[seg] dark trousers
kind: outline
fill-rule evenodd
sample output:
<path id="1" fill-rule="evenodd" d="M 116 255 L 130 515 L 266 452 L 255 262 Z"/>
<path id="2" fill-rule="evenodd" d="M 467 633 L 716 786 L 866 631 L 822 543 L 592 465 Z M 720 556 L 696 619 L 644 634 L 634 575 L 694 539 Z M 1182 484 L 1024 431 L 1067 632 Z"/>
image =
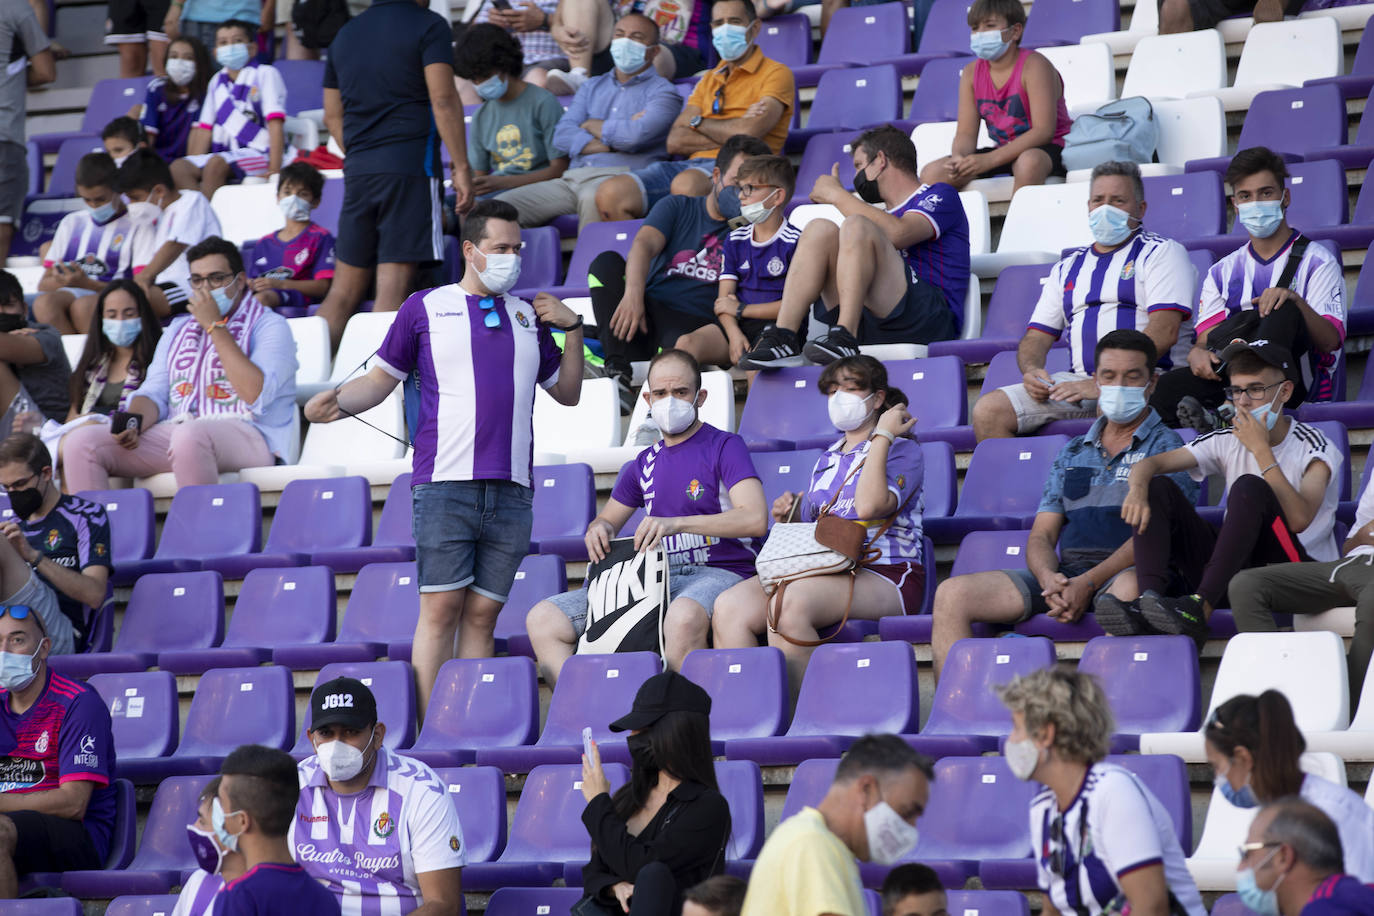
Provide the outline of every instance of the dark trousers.
<path id="1" fill-rule="evenodd" d="M 682 905 L 680 891 L 669 867 L 664 862 L 654 862 L 642 867 L 635 877 L 634 890 L 628 916 L 658 916 L 680 912 Z"/>
<path id="2" fill-rule="evenodd" d="M 589 266 L 589 280 L 595 280 L 595 284 L 590 290 L 594 315 L 603 352 L 605 368 L 608 374 L 630 376 L 632 361 L 649 360 L 663 347 L 675 346 L 679 338 L 715 321 L 707 305 L 708 316 L 698 311 L 685 311 L 663 301 L 656 300 L 646 292 L 645 299 L 645 320 L 648 332 L 638 332 L 628 340 L 619 339 L 610 331 L 610 322 L 625 293 L 625 257 L 613 251 L 606 251 L 597 256 Z M 689 309 L 700 303 L 681 303 Z"/>
<path id="3" fill-rule="evenodd" d="M 1213 608 L 1223 606 L 1229 583 L 1239 571 L 1253 567 L 1311 559 L 1286 522 L 1276 496 L 1266 482 L 1257 475 L 1243 475 L 1234 482 L 1227 497 L 1227 514 L 1220 529 L 1214 529 L 1167 477 L 1154 477 L 1149 488 L 1150 519 L 1145 531 L 1134 535 L 1135 567 L 1139 588 L 1169 595 L 1169 585 L 1175 576 Z"/>

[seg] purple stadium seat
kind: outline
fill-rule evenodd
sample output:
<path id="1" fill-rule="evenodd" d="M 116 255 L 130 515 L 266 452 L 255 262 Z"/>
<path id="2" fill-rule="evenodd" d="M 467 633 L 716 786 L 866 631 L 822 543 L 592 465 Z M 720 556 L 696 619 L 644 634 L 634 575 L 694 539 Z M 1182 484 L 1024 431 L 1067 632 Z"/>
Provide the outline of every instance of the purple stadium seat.
<path id="1" fill-rule="evenodd" d="M 632 652 L 607 655 L 575 655 L 564 665 L 549 705 L 544 727 L 534 745 L 519 746 L 477 745 L 477 763 L 500 767 L 505 773 L 524 773 L 541 764 L 579 763 L 582 755 L 582 728 L 590 726 L 604 760 L 629 761 L 624 738 L 610 731 L 609 724 L 629 710 L 639 686 L 651 676 L 662 671 L 662 660 L 655 652 Z M 504 731 L 493 730 L 507 745 L 514 739 L 531 734 L 526 727 L 527 719 L 513 720 L 511 713 L 504 713 Z M 519 724 L 520 730 L 511 730 L 512 724 Z M 537 724 L 537 694 L 534 720 Z"/>
<path id="2" fill-rule="evenodd" d="M 812 45 L 810 20 L 803 14 L 796 13 L 772 17 L 762 23 L 756 42 L 767 57 L 793 69 L 810 64 Z"/>
<path id="3" fill-rule="evenodd" d="M 203 568 L 218 570 L 227 579 L 241 579 L 251 570 L 270 567 L 292 567 L 309 565 L 314 551 L 355 549 L 365 547 L 371 540 L 372 503 L 370 485 L 364 476 L 293 480 L 287 483 L 281 494 L 268 537 L 261 553 L 234 553 L 204 558 Z"/>
<path id="4" fill-rule="evenodd" d="M 723 754 L 723 743 L 729 739 L 773 737 L 782 733 L 787 723 L 789 699 L 784 659 L 780 651 L 774 647 L 765 646 L 736 649 L 699 649 L 688 654 L 683 663 L 681 674 L 705 689 L 712 697 L 711 730 L 713 753 Z"/>
<path id="5" fill-rule="evenodd" d="M 910 25 L 904 4 L 838 8 L 822 41 L 816 63 L 792 68 L 797 88 L 822 84 L 824 74 L 834 69 L 862 65 L 906 55 L 910 40 Z M 817 100 L 821 97 L 818 89 Z"/>
<path id="6" fill-rule="evenodd" d="M 798 764 L 789 783 L 782 810 L 779 817 L 780 822 L 798 813 L 805 807 L 813 807 L 823 799 L 833 780 L 839 761 L 838 757 L 805 759 Z"/>
<path id="7" fill-rule="evenodd" d="M 1307 223 L 1303 224 L 1303 232 L 1311 238 L 1327 240 L 1343 250 L 1367 248 L 1374 239 L 1374 187 L 1366 188 L 1363 183 L 1348 225 L 1318 225 Z M 1347 167 L 1367 167 L 1374 156 L 1374 115 L 1370 115 L 1368 145 L 1358 149 L 1357 165 Z M 1360 129 L 1364 132 L 1364 120 Z"/>
<path id="8" fill-rule="evenodd" d="M 1029 531 L 1023 529 L 1000 531 L 971 531 L 960 543 L 951 572 L 951 577 L 992 570 L 1015 568 L 1024 568 L 1026 547 Z M 927 609 L 923 614 L 885 617 L 879 620 L 879 636 L 884 640 L 898 640 L 916 644 L 930 644 L 932 623 L 930 601 L 927 601 Z M 983 624 L 974 624 L 974 636 L 993 636 L 997 629 Z"/>
<path id="9" fill-rule="evenodd" d="M 597 223 L 579 228 L 576 247 L 572 253 L 564 285 L 552 287 L 545 291 L 559 298 L 588 296 L 588 269 L 596 256 L 607 250 L 613 250 L 626 255 L 643 220 L 629 220 Z"/>
<path id="10" fill-rule="evenodd" d="M 1311 160 L 1289 164 L 1290 178 L 1285 182 L 1291 193 L 1291 204 L 1286 213 L 1289 223 L 1316 239 L 1332 238 L 1332 229 L 1341 227 L 1348 220 L 1348 190 L 1344 169 L 1339 162 L 1332 159 Z M 1205 248 L 1219 258 L 1230 253 L 1248 242 L 1248 237 L 1238 221 L 1229 234 L 1195 239 L 1177 235 L 1189 249 Z M 1340 242 L 1333 246 L 1338 259 Z"/>
<path id="11" fill-rule="evenodd" d="M 557 229 L 551 226 L 521 229 L 521 237 L 523 242 L 520 281 L 520 289 L 512 290 L 513 294 L 531 300 L 537 293 L 552 287 L 560 281 L 562 265 L 561 239 Z"/>
<path id="12" fill-rule="evenodd" d="M 10 900 L 6 902 L 4 909 L 7 916 L 82 916 L 83 911 L 80 901 L 72 898 L 53 897 L 55 898 L 37 898 Z"/>
<path id="13" fill-rule="evenodd" d="M 1115 0 L 1039 0 L 1033 7 L 1025 26 L 1023 46 L 1030 48 L 1078 44 L 1083 35 L 1118 31 L 1120 27 L 1120 4 Z"/>
<path id="14" fill-rule="evenodd" d="M 1334 84 L 1340 89 L 1344 98 L 1366 98 L 1374 86 L 1374 31 L 1367 27 L 1372 23 L 1368 22 L 1362 32 L 1349 73 L 1344 75 L 1307 81 L 1303 85 L 1310 86 L 1325 84 Z"/>
<path id="15" fill-rule="evenodd" d="M 241 667 L 261 664 L 270 660 L 276 647 L 330 643 L 335 633 L 336 598 L 333 572 L 324 566 L 305 566 L 286 569 L 254 568 L 243 580 L 223 642 L 218 647 L 169 650 L 158 654 L 158 668 L 181 675 L 200 674 L 212 668 Z"/>
<path id="16" fill-rule="evenodd" d="M 812 472 L 818 459 L 825 453 L 821 447 L 803 450 L 785 451 L 753 452 L 751 458 L 764 488 L 766 504 L 770 506 L 774 500 L 784 492 L 803 492 L 808 488 Z M 769 528 L 775 523 L 769 512 Z"/>
<path id="17" fill-rule="evenodd" d="M 932 518 L 925 520 L 925 532 L 937 543 L 955 543 L 970 531 L 1027 528 L 1037 508 L 1045 479 L 1056 455 L 1069 440 L 1064 434 L 1007 439 L 987 439 L 976 446 L 966 476 L 961 498 L 953 516 L 944 519 Z"/>
<path id="18" fill-rule="evenodd" d="M 729 860 L 752 859 L 757 855 L 764 841 L 764 811 L 761 773 L 758 765 L 750 761 L 733 760 L 723 761 L 717 760 L 714 765 L 720 792 L 728 802 L 732 818 L 731 835 L 725 855 Z"/>
<path id="19" fill-rule="evenodd" d="M 1186 855 L 1192 851 L 1192 806 L 1187 768 L 1182 759 L 1174 755 L 1119 754 L 1109 756 L 1105 761 L 1119 765 L 1135 774 L 1168 811 L 1181 847 Z"/>
<path id="20" fill-rule="evenodd" d="M 925 503 L 923 518 L 927 519 L 948 517 L 955 511 L 957 494 L 957 474 L 953 447 L 949 443 L 940 441 L 920 442 L 924 458 L 923 494 Z"/>
<path id="21" fill-rule="evenodd" d="M 160 758 L 169 755 L 177 745 L 179 730 L 179 704 L 175 676 L 166 671 L 96 674 L 89 678 L 88 684 L 99 692 L 110 711 L 117 771 L 130 760 Z"/>
<path id="22" fill-rule="evenodd" d="M 90 153 L 105 151 L 98 131 L 93 135 L 79 135 L 63 141 L 57 150 L 57 157 L 50 175 L 46 190 L 32 196 L 37 199 L 48 198 L 67 198 L 76 196 L 75 175 L 78 162 L 84 156 Z"/>
<path id="23" fill-rule="evenodd" d="M 826 644 L 817 648 L 808 665 L 800 691 L 793 720 L 784 736 L 728 739 L 725 748 L 727 758 L 752 760 L 762 765 L 790 765 L 814 757 L 838 757 L 861 735 L 876 732 L 907 732 L 918 724 L 920 707 L 914 656 L 908 644 L 897 642 L 865 642 L 848 644 Z"/>
<path id="24" fill-rule="evenodd" d="M 1088 642 L 1079 663 L 1079 671 L 1096 675 L 1106 691 L 1117 724 L 1111 747 L 1118 753 L 1138 750 L 1140 733 L 1196 731 L 1200 725 L 1200 684 L 1196 649 L 1191 641 L 1172 636 L 1140 636 L 1125 638 L 1097 637 Z"/>
<path id="25" fill-rule="evenodd" d="M 964 916 L 1030 916 L 1029 899 L 1023 894 L 1012 891 L 978 890 L 950 890 L 946 892 L 948 913 Z"/>
<path id="26" fill-rule="evenodd" d="M 131 585 L 135 576 L 123 574 L 123 565 L 129 562 L 147 559 L 153 553 L 155 538 L 154 502 L 150 491 L 142 487 L 116 490 L 92 491 L 81 491 L 78 495 L 105 507 L 110 526 L 112 559 L 114 570 L 111 579 L 114 585 Z"/>
<path id="27" fill-rule="evenodd" d="M 852 186 L 854 174 L 851 143 L 856 137 L 851 132 L 815 134 L 807 140 L 796 175 L 794 195 L 788 204 L 789 209 L 810 202 L 810 194 L 819 176 L 831 174 L 832 166 L 839 165 L 839 181 L 847 187 Z"/>
<path id="28" fill-rule="evenodd" d="M 200 569 L 207 558 L 259 552 L 262 524 L 259 490 L 251 483 L 225 484 L 185 486 L 178 488 L 164 522 L 158 548 L 151 559 L 126 563 L 123 568 L 126 575 L 139 576 L 153 572 L 168 572 Z"/>
<path id="29" fill-rule="evenodd" d="M 415 560 L 415 548 L 412 526 L 411 472 L 407 471 L 396 478 L 391 484 L 370 546 L 311 551 L 311 560 L 316 564 L 330 567 L 336 574 L 356 572 L 370 563 L 403 562 Z"/>
<path id="30" fill-rule="evenodd" d="M 570 910 L 583 896 L 579 881 L 576 887 L 552 887 L 528 888 L 504 887 L 497 890 L 490 897 L 485 912 L 486 916 L 551 916 L 568 916 Z"/>
<path id="31" fill-rule="evenodd" d="M 83 116 L 80 130 L 31 135 L 29 141 L 37 144 L 43 154 L 55 153 L 63 142 L 74 137 L 86 136 L 98 138 L 105 125 L 116 117 L 127 115 L 132 106 L 143 103 L 150 76 L 130 78 L 103 79 L 96 83 L 92 90 Z"/>
<path id="32" fill-rule="evenodd" d="M 436 773 L 445 784 L 458 812 L 463 831 L 464 853 L 469 864 L 494 861 L 504 849 L 507 835 L 505 782 L 503 774 L 494 767 L 453 767 L 436 769 Z"/>
<path id="33" fill-rule="evenodd" d="M 1207 171 L 1174 175 L 1143 178 L 1148 209 L 1147 223 L 1150 230 L 1169 238 L 1188 239 L 1221 235 L 1226 232 L 1227 202 L 1220 172 Z"/>
<path id="34" fill-rule="evenodd" d="M 165 895 L 121 896 L 111 901 L 105 912 L 107 916 L 169 916 L 179 896 L 172 894 Z"/>
<path id="35" fill-rule="evenodd" d="M 844 132 L 847 139 L 852 140 L 856 130 L 890 122 L 902 115 L 902 92 L 900 79 L 895 68 L 888 64 L 875 66 L 835 69 L 821 74 L 805 128 L 792 128 L 788 135 L 786 150 L 798 151 L 804 148 L 808 138 L 825 133 Z M 852 7 L 847 9 L 865 14 L 863 18 L 872 18 L 875 11 L 891 9 L 905 17 L 904 5 L 881 4 L 876 6 Z"/>
<path id="36" fill-rule="evenodd" d="M 1230 893 L 1222 896 L 1217 899 L 1211 911 L 1211 916 L 1259 916 L 1254 911 L 1245 906 L 1238 894 Z"/>
<path id="37" fill-rule="evenodd" d="M 159 652 L 177 649 L 207 649 L 220 644 L 224 634 L 224 609 L 222 581 L 218 573 L 206 571 L 190 573 L 149 574 L 136 581 L 112 652 L 50 657 L 53 668 L 70 677 L 83 678 L 102 672 L 141 671 L 153 665 Z"/>
<path id="38" fill-rule="evenodd" d="M 474 761 L 478 749 L 528 746 L 535 740 L 539 724 L 539 688 L 534 663 L 523 655 L 483 659 L 454 659 L 447 662 L 440 669 L 424 723 L 419 735 L 408 754 L 433 766 L 459 766 Z"/>
<path id="39" fill-rule="evenodd" d="M 927 723 L 920 733 L 903 735 L 904 739 L 916 749 L 933 757 L 971 756 L 995 750 L 999 738 L 1011 733 L 1012 719 L 992 688 L 1035 670 L 1055 664 L 1054 643 L 1042 637 L 1000 639 L 964 639 L 956 642 L 945 662 Z"/>
<path id="40" fill-rule="evenodd" d="M 1025 331 L 1034 307 L 1040 296 L 1042 286 L 1053 264 L 1010 266 L 999 274 L 988 305 L 982 336 L 978 339 L 944 341 L 932 343 L 927 350 L 931 358 L 948 354 L 960 356 L 966 363 L 988 363 L 997 353 L 1007 350 L 1015 350 Z"/>
<path id="41" fill-rule="evenodd" d="M 567 590 L 566 565 L 561 557 L 549 555 L 529 555 L 522 560 L 516 574 L 510 593 L 497 618 L 495 632 L 499 653 L 501 644 L 505 644 L 507 653 L 533 656 L 525 627 L 525 619 L 529 610 L 539 601 Z"/>
<path id="42" fill-rule="evenodd" d="M 1319 403 L 1304 403 L 1299 409 L 1299 416 L 1304 422 L 1338 421 L 1345 426 L 1353 428 L 1363 428 L 1374 422 L 1374 374 L 1366 371 L 1362 378 L 1360 388 L 1354 400 Z M 1374 283 L 1374 266 L 1368 269 L 1362 266 L 1359 283 L 1369 287 Z M 1374 303 L 1370 303 L 1362 317 L 1374 331 Z M 1348 317 L 1347 327 L 1353 337 L 1353 331 L 1350 327 L 1355 316 L 1363 314 L 1353 308 Z M 1360 302 L 1361 291 L 1358 285 L 1354 301 Z M 1372 288 L 1366 288 L 1363 294 L 1369 298 Z M 1371 280 L 1367 283 L 1364 276 L 1368 270 Z M 1344 470 L 1349 473 L 1348 462 Z"/>
<path id="43" fill-rule="evenodd" d="M 67 871 L 62 878 L 63 889 L 74 897 L 93 899 L 107 899 L 122 895 L 166 894 L 174 884 L 181 884 L 181 872 L 196 868 L 195 858 L 188 843 L 185 827 L 196 819 L 199 794 L 211 777 L 207 775 L 172 776 L 158 783 L 137 850 L 127 869 L 118 871 Z"/>
<path id="44" fill-rule="evenodd" d="M 512 819 L 508 843 L 496 862 L 468 864 L 463 873 L 463 887 L 470 891 L 490 890 L 510 886 L 547 886 L 563 874 L 564 862 L 586 863 L 591 843 L 580 816 L 586 804 L 579 789 L 582 768 L 578 765 L 547 765 L 536 767 L 527 777 Z M 629 769 L 622 764 L 606 763 L 605 770 L 613 791 L 629 779 Z"/>
<path id="45" fill-rule="evenodd" d="M 415 740 L 416 730 L 416 710 L 414 672 L 408 662 L 387 660 L 378 662 L 346 663 L 324 665 L 315 679 L 316 687 L 339 677 L 357 678 L 372 692 L 377 703 L 378 721 L 386 726 L 386 735 L 383 744 L 388 749 L 409 754 L 408 749 Z M 298 761 L 315 753 L 308 736 L 310 725 L 308 706 L 302 720 L 297 742 L 290 752 Z"/>
<path id="46" fill-rule="evenodd" d="M 893 63 L 903 77 L 923 73 L 923 68 L 933 60 L 950 57 L 967 57 L 969 53 L 969 29 L 967 23 L 967 11 L 969 4 L 964 0 L 938 0 L 930 7 L 919 41 L 918 53 L 906 54 L 890 59 L 876 57 L 878 63 Z"/>
<path id="47" fill-rule="evenodd" d="M 919 81 L 913 96 L 907 120 L 894 123 L 908 130 L 921 123 L 956 121 L 958 116 L 958 93 L 963 68 L 974 59 L 967 57 L 932 59 L 921 72 Z"/>
<path id="48" fill-rule="evenodd" d="M 534 467 L 533 521 L 530 552 L 557 555 L 571 561 L 586 561 L 588 557 L 584 538 L 587 526 L 596 515 L 597 505 L 594 474 L 590 466 L 582 463 Z"/>
<path id="49" fill-rule="evenodd" d="M 1236 148 L 1241 149 L 1257 146 L 1265 146 L 1293 160 L 1302 160 L 1307 152 L 1342 145 L 1347 137 L 1347 117 L 1345 104 L 1339 89 L 1331 84 L 1318 86 L 1260 92 L 1252 101 L 1246 115 Z M 1224 171 L 1231 161 L 1229 156 L 1189 161 L 1185 167 L 1188 172 L 1207 170 Z"/>
<path id="50" fill-rule="evenodd" d="M 335 642 L 321 645 L 280 647 L 274 651 L 273 662 L 297 670 L 315 668 L 331 662 L 371 662 L 386 654 L 394 659 L 404 655 L 408 661 L 409 650 L 419 613 L 418 583 L 415 562 L 370 564 L 359 571 Z"/>
<path id="51" fill-rule="evenodd" d="M 323 109 L 323 83 L 325 64 L 320 60 L 298 60 L 278 59 L 272 63 L 280 74 L 286 90 L 286 109 L 289 114 L 294 115 L 303 111 Z"/>

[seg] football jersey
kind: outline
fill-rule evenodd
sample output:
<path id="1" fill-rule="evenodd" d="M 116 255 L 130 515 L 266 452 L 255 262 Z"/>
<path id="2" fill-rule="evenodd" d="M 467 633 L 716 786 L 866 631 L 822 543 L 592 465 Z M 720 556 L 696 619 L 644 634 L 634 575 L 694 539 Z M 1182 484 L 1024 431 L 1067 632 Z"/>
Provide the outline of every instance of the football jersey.
<path id="1" fill-rule="evenodd" d="M 112 569 L 110 528 L 106 510 L 102 505 L 75 495 L 63 494 L 51 512 L 39 521 L 18 520 L 25 537 L 34 548 L 58 565 L 77 572 L 93 565 Z M 53 587 L 60 609 L 77 627 L 85 624 L 81 603 Z"/>
<path id="2" fill-rule="evenodd" d="M 265 153 L 270 152 L 270 139 L 266 124 L 272 120 L 284 120 L 286 116 L 286 90 L 279 72 L 272 65 L 251 63 L 242 68 L 231 82 L 226 70 L 218 70 L 210 82 L 197 127 L 211 131 L 211 152 L 250 149 Z"/>
<path id="3" fill-rule="evenodd" d="M 885 534 L 867 547 L 878 549 L 879 557 L 871 562 L 881 565 L 923 561 L 922 542 L 924 456 L 920 445 L 913 439 L 898 436 L 888 449 L 886 470 L 889 490 L 898 501 L 897 516 Z M 855 509 L 856 491 L 864 470 L 855 471 L 855 466 L 866 460 L 872 444 L 872 439 L 845 453 L 842 437 L 820 457 L 814 467 L 808 491 L 805 495 L 801 514 L 807 521 L 814 521 L 822 508 L 834 497 L 837 489 L 841 491 L 830 512 L 833 516 L 862 522 L 872 535 L 887 519 L 860 519 Z"/>
<path id="4" fill-rule="evenodd" d="M 753 240 L 753 226 L 743 226 L 731 231 L 723 247 L 723 261 L 719 279 L 733 279 L 737 281 L 736 296 L 745 305 L 776 302 L 781 299 L 786 276 L 799 242 L 801 230 L 785 220 L 772 237 L 762 242 Z"/>
<path id="5" fill-rule="evenodd" d="M 942 182 L 921 185 L 911 196 L 891 210 L 892 215 L 900 218 L 911 212 L 920 213 L 934 228 L 934 236 L 909 247 L 902 252 L 914 280 L 929 283 L 941 289 L 958 327 L 962 328 L 964 304 L 970 278 L 970 239 L 967 218 L 957 188 Z"/>
<path id="6" fill-rule="evenodd" d="M 60 263 L 75 262 L 89 279 L 104 283 L 121 278 L 131 278 L 147 264 L 156 250 L 156 215 L 148 208 L 127 208 L 119 216 L 102 226 L 92 220 L 90 208 L 84 206 L 63 217 L 43 260 L 45 268 Z"/>
<path id="7" fill-rule="evenodd" d="M 219 875 L 210 873 L 198 868 L 185 881 L 170 916 L 212 916 L 216 896 L 224 886 L 224 881 Z"/>
<path id="8" fill-rule="evenodd" d="M 263 236 L 254 246 L 248 273 L 250 277 L 267 277 L 289 280 L 308 280 L 333 278 L 335 265 L 334 238 L 327 230 L 312 221 L 299 235 L 289 241 L 282 242 L 276 232 Z M 316 302 L 295 290 L 277 289 L 281 306 L 305 307 Z"/>

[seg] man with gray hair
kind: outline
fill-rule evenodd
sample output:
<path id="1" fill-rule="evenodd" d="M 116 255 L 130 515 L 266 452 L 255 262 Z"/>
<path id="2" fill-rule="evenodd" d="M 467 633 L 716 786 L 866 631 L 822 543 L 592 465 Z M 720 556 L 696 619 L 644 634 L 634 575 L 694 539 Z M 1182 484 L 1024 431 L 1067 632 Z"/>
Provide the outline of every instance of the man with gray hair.
<path id="1" fill-rule="evenodd" d="M 1361 884 L 1358 879 L 1344 873 L 1344 856 L 1337 827 L 1322 810 L 1293 795 L 1263 806 L 1251 823 L 1246 842 L 1239 849 L 1241 857 L 1238 867 L 1237 890 L 1247 908 L 1271 916 L 1367 916 L 1374 913 L 1374 886 Z"/>
<path id="2" fill-rule="evenodd" d="M 814 807 L 806 807 L 779 825 L 766 842 L 753 868 L 741 916 L 866 916 L 867 910 L 855 858 L 890 866 L 913 848 L 917 839 L 916 821 L 927 807 L 934 771 L 931 762 L 893 734 L 876 734 L 859 738 L 841 758 L 827 795 Z"/>
<path id="3" fill-rule="evenodd" d="M 1021 383 L 1000 388 L 977 400 L 972 420 L 977 439 L 1032 434 L 1051 420 L 1095 417 L 1097 410 L 1094 352 L 1098 339 L 1114 329 L 1130 328 L 1144 332 L 1153 340 L 1159 357 L 1158 368 L 1167 369 L 1186 356 L 1187 340 L 1179 347 L 1180 330 L 1192 316 L 1192 304 L 1196 299 L 1195 272 L 1182 244 L 1143 229 L 1146 204 L 1139 169 L 1135 163 L 1111 161 L 1097 165 L 1091 174 L 1087 220 L 1095 243 L 1074 249 L 1052 267 L 1017 352 L 1017 363 L 1024 376 Z M 1051 347 L 1067 330 L 1070 339 L 1071 372 L 1046 373 L 1046 357 Z"/>

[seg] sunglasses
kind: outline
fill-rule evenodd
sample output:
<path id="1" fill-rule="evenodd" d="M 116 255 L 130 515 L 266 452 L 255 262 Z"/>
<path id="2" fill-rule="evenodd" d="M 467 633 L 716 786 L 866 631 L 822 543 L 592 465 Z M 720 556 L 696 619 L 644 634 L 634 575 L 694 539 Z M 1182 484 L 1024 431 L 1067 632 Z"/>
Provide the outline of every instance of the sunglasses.
<path id="1" fill-rule="evenodd" d="M 500 312 L 496 310 L 497 300 L 492 297 L 484 297 L 479 301 L 479 305 L 485 314 L 483 320 L 485 327 L 492 329 L 500 327 L 501 323 Z"/>
<path id="2" fill-rule="evenodd" d="M 722 84 L 715 92 L 712 104 L 712 113 L 715 115 L 721 115 L 723 112 L 723 101 L 724 85 Z"/>
<path id="3" fill-rule="evenodd" d="M 7 615 L 16 620 L 22 620 L 28 618 L 32 612 L 32 608 L 26 605 L 0 605 L 0 618 Z"/>

